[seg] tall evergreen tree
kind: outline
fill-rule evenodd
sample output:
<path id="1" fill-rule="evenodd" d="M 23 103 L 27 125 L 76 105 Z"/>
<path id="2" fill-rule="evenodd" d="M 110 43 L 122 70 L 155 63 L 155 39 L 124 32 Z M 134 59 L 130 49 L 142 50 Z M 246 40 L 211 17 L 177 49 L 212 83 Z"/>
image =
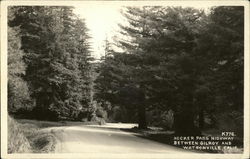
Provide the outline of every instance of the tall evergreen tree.
<path id="1" fill-rule="evenodd" d="M 112 57 L 116 63 L 114 67 L 110 70 L 113 78 L 121 76 L 118 82 L 119 88 L 123 85 L 125 85 L 126 94 L 120 94 L 120 98 L 128 96 L 127 105 L 131 105 L 131 99 L 137 101 L 135 109 L 138 109 L 139 127 L 146 128 L 145 110 L 160 107 L 162 110 L 171 108 L 175 110 L 175 127 L 176 133 L 188 134 L 193 132 L 187 130 L 195 129 L 194 122 L 195 111 L 194 102 L 194 96 L 196 73 L 197 72 L 194 58 L 192 57 L 194 50 L 202 17 L 204 13 L 198 10 L 190 8 L 182 8 L 178 7 L 174 8 L 168 7 L 148 7 L 136 8 L 128 7 L 124 14 L 129 24 L 127 25 L 121 25 L 122 30 L 121 34 L 127 38 L 119 40 L 119 45 L 124 51 L 123 55 L 118 53 Z M 122 91 L 116 88 L 110 87 L 105 90 L 114 89 L 113 92 Z M 104 76 L 108 76 L 107 72 Z M 127 74 L 127 77 L 123 77 Z"/>
<path id="2" fill-rule="evenodd" d="M 207 95 L 212 100 L 209 100 L 205 103 L 209 103 L 206 109 L 208 113 L 214 116 L 220 116 L 224 113 L 230 114 L 235 118 L 237 118 L 236 122 L 240 125 L 241 133 L 243 129 L 243 105 L 244 71 L 244 7 L 238 6 L 229 6 L 227 7 L 215 7 L 211 9 L 211 13 L 207 20 L 207 25 L 201 31 L 201 35 L 198 41 L 197 49 L 196 51 L 199 56 L 206 59 L 206 67 L 203 67 L 203 75 L 207 78 L 206 82 L 209 83 L 209 88 L 213 94 Z"/>
<path id="3" fill-rule="evenodd" d="M 18 28 L 8 28 L 8 112 L 11 113 L 15 113 L 20 110 L 31 109 L 32 105 L 30 99 L 30 94 L 27 83 L 23 80 L 23 76 L 25 75 L 25 67 L 26 67 L 23 61 L 23 57 L 24 53 L 23 52 L 20 48 L 20 40 L 18 32 Z"/>
<path id="4" fill-rule="evenodd" d="M 27 65 L 26 74 L 25 78 L 32 87 L 32 96 L 36 103 L 36 107 L 35 112 L 37 112 L 38 117 L 52 119 L 65 118 L 72 119 L 76 118 L 79 112 L 84 107 L 88 107 L 89 95 L 87 94 L 85 89 L 88 84 L 87 70 L 89 51 L 88 41 L 87 30 L 84 22 L 75 16 L 72 11 L 72 7 L 47 7 L 35 6 L 33 7 L 18 7 L 15 13 L 15 17 L 10 23 L 11 26 L 20 26 L 21 30 L 22 48 L 25 53 L 25 62 Z"/>

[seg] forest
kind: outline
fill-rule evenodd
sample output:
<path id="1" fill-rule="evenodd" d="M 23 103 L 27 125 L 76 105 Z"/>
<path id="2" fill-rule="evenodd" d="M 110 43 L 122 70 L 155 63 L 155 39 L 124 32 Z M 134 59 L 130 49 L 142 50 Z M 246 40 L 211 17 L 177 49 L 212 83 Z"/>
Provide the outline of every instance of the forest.
<path id="1" fill-rule="evenodd" d="M 159 126 L 167 129 L 174 130 L 176 135 L 200 135 L 202 130 L 210 128 L 236 131 L 238 136 L 243 136 L 244 54 L 244 6 L 223 6 L 213 7 L 208 11 L 190 7 L 147 6 L 141 7 L 124 7 L 121 13 L 126 23 L 118 25 L 120 29 L 113 41 L 105 41 L 105 55 L 98 61 L 91 56 L 92 51 L 90 42 L 91 36 L 84 20 L 78 17 L 73 11 L 74 7 L 62 6 L 10 6 L 8 10 L 8 111 L 9 115 L 17 119 L 21 118 L 54 121 L 85 121 L 138 123 L 138 129 L 146 129 L 151 125 Z"/>

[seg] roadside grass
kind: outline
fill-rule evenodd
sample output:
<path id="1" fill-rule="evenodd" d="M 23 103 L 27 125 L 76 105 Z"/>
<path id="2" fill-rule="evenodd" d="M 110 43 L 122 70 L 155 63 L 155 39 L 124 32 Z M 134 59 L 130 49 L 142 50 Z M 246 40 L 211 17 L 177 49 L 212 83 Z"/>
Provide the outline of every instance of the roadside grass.
<path id="1" fill-rule="evenodd" d="M 39 128 L 45 128 L 52 127 L 65 126 L 65 122 L 61 122 L 45 121 L 36 120 L 26 119 L 17 119 L 17 122 L 23 125 L 28 127 L 31 126 Z"/>
<path id="2" fill-rule="evenodd" d="M 24 122 L 26 121 L 19 122 L 19 120 L 14 120 L 13 118 L 9 117 L 8 118 L 8 153 L 45 153 L 54 152 L 56 142 L 56 138 L 55 137 L 51 132 L 47 132 L 41 131 L 43 126 L 47 124 L 41 125 L 43 124 L 37 124 L 34 122 Z"/>
<path id="3" fill-rule="evenodd" d="M 45 121 L 39 120 L 23 119 L 17 119 L 17 122 L 21 124 L 31 124 L 36 126 L 40 128 L 58 127 L 63 126 L 73 126 L 90 125 L 101 125 L 103 124 L 97 121 L 83 121 L 85 122 L 77 121 Z"/>
<path id="4" fill-rule="evenodd" d="M 31 152 L 31 148 L 30 144 L 28 140 L 25 136 L 23 132 L 23 130 L 15 120 L 10 117 L 8 117 L 8 153 L 27 153 Z"/>
<path id="5" fill-rule="evenodd" d="M 76 122 L 78 121 L 56 121 L 58 122 L 50 121 L 44 121 L 25 119 L 14 119 L 10 117 L 8 117 L 8 153 L 53 153 L 55 150 L 55 146 L 57 142 L 57 140 L 52 131 L 42 131 L 46 128 L 54 127 L 69 126 L 93 125 L 101 125 L 100 122 L 96 121 Z"/>

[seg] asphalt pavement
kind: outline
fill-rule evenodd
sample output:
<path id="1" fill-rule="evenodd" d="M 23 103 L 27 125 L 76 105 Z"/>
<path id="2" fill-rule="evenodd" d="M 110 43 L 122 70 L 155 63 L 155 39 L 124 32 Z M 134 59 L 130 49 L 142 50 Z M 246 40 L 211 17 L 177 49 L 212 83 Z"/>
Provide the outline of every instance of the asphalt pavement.
<path id="1" fill-rule="evenodd" d="M 126 132 L 119 129 L 121 128 L 128 129 L 134 127 L 136 124 L 124 124 L 120 123 L 114 124 L 108 123 L 105 125 L 100 126 L 96 125 L 87 125 L 89 126 L 83 125 L 73 126 L 55 127 L 49 129 L 56 135 L 57 141 L 55 152 L 58 153 L 169 153 L 174 153 L 172 154 L 181 153 L 190 153 L 190 152 L 176 147 L 160 143 L 147 139 L 139 137 L 140 134 L 130 132 Z"/>

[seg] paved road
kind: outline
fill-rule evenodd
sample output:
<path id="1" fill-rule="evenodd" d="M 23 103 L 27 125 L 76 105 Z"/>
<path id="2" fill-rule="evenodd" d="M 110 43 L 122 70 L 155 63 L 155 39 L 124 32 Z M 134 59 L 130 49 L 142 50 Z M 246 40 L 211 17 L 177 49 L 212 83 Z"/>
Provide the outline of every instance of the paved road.
<path id="1" fill-rule="evenodd" d="M 57 136 L 58 142 L 56 148 L 56 152 L 59 153 L 99 153 L 103 152 L 108 153 L 174 153 L 178 152 L 179 153 L 183 152 L 187 153 L 187 151 L 174 147 L 163 144 L 150 140 L 138 137 L 137 134 L 122 131 L 118 128 L 130 128 L 134 126 L 133 124 L 108 124 L 103 126 L 96 126 L 92 125 L 88 126 L 77 126 L 57 127 L 49 129 Z"/>

